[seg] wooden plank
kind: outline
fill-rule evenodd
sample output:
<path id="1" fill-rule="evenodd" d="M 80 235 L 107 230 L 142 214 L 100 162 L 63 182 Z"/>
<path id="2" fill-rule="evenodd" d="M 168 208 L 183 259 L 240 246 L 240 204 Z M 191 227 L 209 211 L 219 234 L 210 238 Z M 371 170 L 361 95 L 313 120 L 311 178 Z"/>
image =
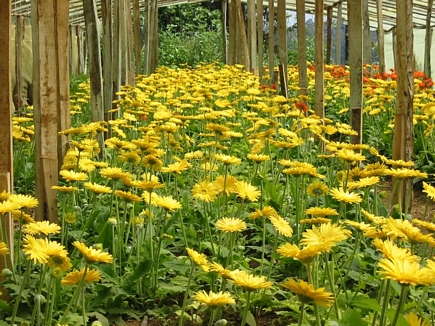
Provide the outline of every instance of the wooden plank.
<path id="1" fill-rule="evenodd" d="M 297 0 L 297 23 L 298 45 L 298 61 L 299 81 L 300 95 L 307 95 L 308 82 L 307 65 L 307 55 L 306 34 L 305 11 L 305 0 Z"/>
<path id="2" fill-rule="evenodd" d="M 120 91 L 121 79 L 121 58 L 120 35 L 120 25 L 119 21 L 120 9 L 119 10 L 121 0 L 113 0 L 113 22 L 112 27 L 113 29 L 112 42 L 112 89 L 113 91 L 112 100 L 116 100 L 120 97 L 116 94 Z M 114 104 L 111 105 L 115 108 L 117 106 Z M 117 114 L 115 113 L 113 118 L 115 118 Z"/>
<path id="3" fill-rule="evenodd" d="M 263 0 L 257 0 L 257 13 L 258 17 L 257 22 L 257 28 L 258 50 L 258 73 L 260 80 L 261 83 L 264 84 L 263 76 L 264 74 L 264 63 L 263 59 L 264 55 L 264 26 L 263 15 L 264 7 Z"/>
<path id="4" fill-rule="evenodd" d="M 342 2 L 340 2 L 337 6 L 337 12 L 336 17 L 337 15 L 336 24 L 336 37 L 335 48 L 336 52 L 335 61 L 336 64 L 341 65 L 342 63 L 342 29 L 343 25 L 342 10 Z"/>
<path id="5" fill-rule="evenodd" d="M 133 24 L 134 46 L 134 51 L 135 71 L 137 75 L 138 75 L 142 73 L 142 69 L 141 56 L 142 50 L 141 33 L 140 26 L 141 28 L 140 19 L 140 1 L 138 0 L 133 0 Z"/>
<path id="6" fill-rule="evenodd" d="M 382 0 L 377 0 L 377 19 L 378 27 L 377 31 L 378 43 L 379 67 L 379 71 L 382 75 L 385 71 L 385 55 L 384 36 L 383 19 L 382 4 Z"/>
<path id="7" fill-rule="evenodd" d="M 321 118 L 325 117 L 324 116 L 324 28 L 323 24 L 324 6 L 324 0 L 317 0 L 315 4 L 315 97 L 314 104 L 315 114 Z"/>
<path id="8" fill-rule="evenodd" d="M 35 148 L 36 156 L 35 160 L 36 176 L 36 196 L 40 202 L 36 210 L 36 219 L 41 220 L 47 219 L 54 223 L 58 223 L 56 191 L 50 188 L 57 184 L 61 153 L 57 150 L 63 148 L 58 131 L 69 124 L 65 121 L 69 115 L 69 77 L 68 54 L 68 32 L 69 0 L 32 0 L 32 18 L 34 69 L 33 79 L 35 134 Z"/>
<path id="9" fill-rule="evenodd" d="M 432 38 L 433 30 L 431 26 L 431 22 L 433 6 L 433 0 L 428 0 L 427 12 L 426 17 L 425 43 L 424 64 L 424 72 L 427 77 L 431 77 L 432 73 L 431 72 L 431 52 Z"/>
<path id="10" fill-rule="evenodd" d="M 351 114 L 351 125 L 354 130 L 358 132 L 358 136 L 351 136 L 351 143 L 358 144 L 362 143 L 362 124 L 363 90 L 362 77 L 363 69 L 362 65 L 363 59 L 363 25 L 362 2 L 363 0 L 348 0 L 348 24 L 349 46 L 350 85 L 350 98 L 349 102 Z"/>
<path id="11" fill-rule="evenodd" d="M 395 123 L 393 143 L 393 159 L 398 160 L 411 161 L 413 156 L 414 139 L 413 126 L 413 109 L 414 87 L 413 77 L 414 73 L 413 46 L 413 31 L 412 2 L 408 1 L 396 0 L 397 11 L 396 16 L 397 21 L 396 28 L 397 33 L 396 56 L 396 60 L 397 86 Z M 403 182 L 403 190 L 400 197 L 399 193 L 394 194 L 393 203 L 400 203 L 404 211 L 411 209 L 410 200 L 408 206 L 408 201 L 412 196 L 412 185 L 411 180 L 405 180 Z M 401 181 L 399 180 L 393 180 L 393 183 Z"/>
<path id="12" fill-rule="evenodd" d="M 363 12 L 363 57 L 364 63 L 371 64 L 372 60 L 372 55 L 371 50 L 372 46 L 371 42 L 370 21 L 369 13 L 368 11 L 369 7 L 368 0 L 363 0 L 363 8 L 362 6 Z"/>
<path id="13" fill-rule="evenodd" d="M 257 22 L 256 15 L 256 0 L 247 0 L 248 10 L 248 30 L 249 34 L 250 62 L 250 71 L 257 75 L 258 75 L 257 60 L 257 27 L 256 20 Z"/>
<path id="14" fill-rule="evenodd" d="M 151 6 L 152 4 L 151 11 L 151 32 L 150 37 L 151 35 L 150 50 L 151 50 L 150 55 L 150 73 L 154 73 L 158 66 L 158 5 L 157 0 L 151 0 Z"/>
<path id="15" fill-rule="evenodd" d="M 25 28 L 24 17 L 20 15 L 21 16 L 16 16 L 15 42 L 15 75 L 16 77 L 15 86 L 13 90 L 13 97 L 16 110 L 19 112 L 23 106 L 23 86 L 24 82 L 23 73 L 23 43 L 25 35 Z"/>
<path id="16" fill-rule="evenodd" d="M 134 85 L 135 75 L 135 61 L 134 40 L 133 23 L 133 19 L 130 0 L 125 0 L 124 4 L 125 8 L 126 24 L 126 48 L 124 49 L 126 58 L 126 84 L 130 85 Z"/>
<path id="17" fill-rule="evenodd" d="M 126 15 L 125 0 L 119 0 L 119 4 L 118 8 L 119 12 L 118 20 L 119 28 L 119 44 L 121 53 L 120 56 L 120 85 L 126 85 L 128 82 L 128 74 L 127 67 L 128 63 L 127 34 L 127 19 Z"/>
<path id="18" fill-rule="evenodd" d="M 237 25 L 237 11 L 236 2 L 234 1 L 230 1 L 228 5 L 229 13 L 229 27 L 228 32 L 229 36 L 228 53 L 228 65 L 232 65 L 236 63 L 236 59 Z"/>
<path id="19" fill-rule="evenodd" d="M 11 67 L 12 58 L 11 57 L 11 0 L 0 0 L 0 6 L 3 10 L 0 10 L 0 49 L 4 49 L 0 59 L 0 192 L 6 191 L 12 194 L 13 190 L 13 157 L 12 134 L 12 122 L 11 122 L 13 102 L 12 100 Z M 0 234 L 0 240 L 6 242 L 9 247 L 10 255 L 14 253 L 13 246 L 13 222 L 10 214 L 1 218 L 2 227 L 6 235 L 6 239 Z M 9 264 L 5 264 L 5 259 L 0 259 L 0 271 L 4 268 L 12 268 Z M 14 256 L 10 256 L 12 261 Z"/>
<path id="20" fill-rule="evenodd" d="M 86 72 L 85 54 L 84 53 L 85 48 L 83 44 L 84 42 L 83 31 L 83 27 L 79 25 L 75 25 L 76 29 L 77 41 L 78 61 L 78 74 L 85 74 Z"/>
<path id="21" fill-rule="evenodd" d="M 223 51 L 222 55 L 223 62 L 224 64 L 228 64 L 228 58 L 227 39 L 227 20 L 228 8 L 228 4 L 227 0 L 223 0 L 225 1 L 222 1 L 222 15 L 221 19 L 222 27 L 222 41 Z"/>
<path id="22" fill-rule="evenodd" d="M 274 37 L 275 29 L 274 27 L 275 23 L 275 15 L 274 0 L 269 0 L 268 5 L 269 3 L 269 10 L 268 21 L 269 33 L 268 37 L 269 49 L 269 75 L 271 82 L 272 83 L 276 83 L 274 76 L 275 58 L 275 35 Z"/>
<path id="23" fill-rule="evenodd" d="M 277 22 L 278 54 L 278 58 L 280 67 L 282 66 L 279 71 L 280 71 L 281 89 L 281 94 L 287 98 L 288 97 L 287 78 L 287 64 L 288 60 L 287 55 L 287 29 L 286 22 L 287 24 L 286 9 L 286 5 L 285 0 L 278 0 L 277 7 Z"/>
<path id="24" fill-rule="evenodd" d="M 108 121 L 112 119 L 110 111 L 112 107 L 113 88 L 113 84 L 112 69 L 113 69 L 112 58 L 112 0 L 102 0 L 101 5 L 102 3 L 102 15 L 103 37 L 102 35 L 103 45 L 102 59 L 103 67 L 103 89 L 104 120 Z"/>
<path id="25" fill-rule="evenodd" d="M 98 18 L 96 4 L 95 0 L 83 0 L 84 13 L 86 33 L 87 45 L 89 53 L 90 81 L 90 87 L 91 99 L 90 103 L 91 107 L 91 121 L 100 121 L 104 120 L 103 97 L 102 72 L 101 63 L 100 38 L 97 25 L 98 23 Z"/>
<path id="26" fill-rule="evenodd" d="M 235 0 L 235 1 L 237 5 L 237 30 L 238 34 L 240 37 L 239 41 L 240 41 L 238 48 L 240 51 L 240 57 L 241 61 L 238 63 L 240 63 L 244 64 L 245 68 L 246 71 L 250 71 L 250 60 L 248 42 L 246 33 L 246 29 L 244 16 L 242 8 L 241 0 Z"/>
<path id="27" fill-rule="evenodd" d="M 326 64 L 330 64 L 331 62 L 332 42 L 332 25 L 333 11 L 333 7 L 331 6 L 327 8 L 327 30 L 326 53 L 326 58 L 325 62 Z"/>

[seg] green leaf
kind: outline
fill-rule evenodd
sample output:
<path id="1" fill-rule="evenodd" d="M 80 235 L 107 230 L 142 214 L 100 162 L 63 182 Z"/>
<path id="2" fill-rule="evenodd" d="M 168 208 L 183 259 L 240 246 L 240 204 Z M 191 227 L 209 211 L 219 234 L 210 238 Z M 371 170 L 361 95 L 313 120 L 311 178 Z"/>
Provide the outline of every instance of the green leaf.
<path id="1" fill-rule="evenodd" d="M 363 320 L 361 316 L 361 312 L 355 309 L 347 309 L 343 317 L 339 322 L 339 326 L 366 326 L 369 324 Z"/>
<path id="2" fill-rule="evenodd" d="M 94 317 L 104 326 L 109 326 L 110 324 L 108 319 L 100 313 L 98 312 L 91 312 L 87 314 L 90 317 Z"/>
<path id="3" fill-rule="evenodd" d="M 134 270 L 133 273 L 128 275 L 127 279 L 125 281 L 125 285 L 129 287 L 132 283 L 136 281 L 150 271 L 152 267 L 152 260 L 148 259 L 139 263 Z"/>
<path id="4" fill-rule="evenodd" d="M 256 322 L 255 318 L 251 312 L 252 311 L 248 311 L 247 313 L 246 322 L 249 326 L 255 326 L 257 325 Z"/>
<path id="5" fill-rule="evenodd" d="M 359 307 L 360 308 L 367 309 L 380 312 L 381 310 L 381 308 L 377 301 L 375 299 L 367 298 L 363 296 L 356 296 L 358 297 L 354 298 L 350 304 L 353 306 Z"/>

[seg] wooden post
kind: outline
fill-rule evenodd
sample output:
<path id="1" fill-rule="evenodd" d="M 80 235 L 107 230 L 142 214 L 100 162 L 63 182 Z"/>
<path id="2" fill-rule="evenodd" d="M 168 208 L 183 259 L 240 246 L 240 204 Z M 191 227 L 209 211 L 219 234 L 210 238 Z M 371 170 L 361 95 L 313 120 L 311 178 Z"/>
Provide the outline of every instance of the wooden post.
<path id="1" fill-rule="evenodd" d="M 34 70 L 33 79 L 35 134 L 35 140 L 36 196 L 40 202 L 36 210 L 36 219 L 41 220 L 47 219 L 53 223 L 58 223 L 56 191 L 50 188 L 57 184 L 59 168 L 63 153 L 66 149 L 67 139 L 58 135 L 59 131 L 69 128 L 69 75 L 68 52 L 68 32 L 69 0 L 32 0 L 32 9 L 31 13 L 33 34 L 33 42 Z"/>
<path id="2" fill-rule="evenodd" d="M 351 126 L 359 135 L 351 137 L 351 142 L 355 144 L 362 144 L 362 111 L 363 101 L 362 96 L 363 86 L 362 82 L 363 74 L 362 64 L 363 60 L 363 25 L 362 4 L 362 0 L 348 0 L 348 16 L 349 50 L 350 82 L 350 98 Z"/>
<path id="3" fill-rule="evenodd" d="M 315 99 L 314 104 L 315 110 L 315 114 L 321 118 L 324 118 L 324 28 L 323 24 L 324 4 L 324 0 L 316 0 L 315 5 Z"/>
<path id="4" fill-rule="evenodd" d="M 331 62 L 332 42 L 332 25 L 333 7 L 331 6 L 330 5 L 327 9 L 327 33 L 326 52 L 326 58 L 325 62 L 326 64 L 330 64 Z"/>
<path id="5" fill-rule="evenodd" d="M 337 6 L 337 10 L 336 31 L 336 41 L 335 39 L 336 49 L 335 47 L 336 52 L 335 63 L 339 65 L 343 64 L 342 63 L 342 25 L 343 27 L 342 21 L 343 23 L 342 14 L 342 2 L 340 2 Z"/>
<path id="6" fill-rule="evenodd" d="M 236 63 L 236 56 L 237 34 L 237 11 L 236 2 L 234 1 L 230 1 L 228 5 L 229 9 L 229 27 L 228 31 L 229 35 L 228 54 L 228 65 L 232 65 Z"/>
<path id="7" fill-rule="evenodd" d="M 80 74 L 84 74 L 86 70 L 85 65 L 86 67 L 85 60 L 84 48 L 83 42 L 84 44 L 83 35 L 83 30 L 82 26 L 78 25 L 76 25 L 77 42 L 78 60 L 78 73 Z"/>
<path id="8" fill-rule="evenodd" d="M 263 0 L 257 0 L 257 28 L 258 50 L 258 73 L 260 80 L 260 84 L 264 84 L 263 78 L 264 72 L 264 64 L 263 60 L 264 52 L 264 34 L 263 30 L 264 26 L 263 17 L 263 13 L 264 9 Z"/>
<path id="9" fill-rule="evenodd" d="M 256 20 L 257 22 L 256 13 L 256 0 L 248 0 L 247 5 L 248 3 L 248 25 L 249 37 L 250 59 L 250 71 L 256 75 L 258 75 L 257 60 L 257 27 Z"/>
<path id="10" fill-rule="evenodd" d="M 274 35 L 275 31 L 274 23 L 275 19 L 275 15 L 274 0 L 269 0 L 268 5 L 269 3 L 269 13 L 268 17 L 269 31 L 268 39 L 269 47 L 269 75 L 271 82 L 272 83 L 276 83 L 274 76 L 275 60 L 275 39 Z"/>
<path id="11" fill-rule="evenodd" d="M 392 155 L 394 160 L 412 161 L 414 143 L 413 142 L 414 137 L 413 128 L 413 108 L 414 86 L 413 78 L 414 72 L 413 47 L 413 30 L 412 7 L 412 1 L 408 1 L 396 0 L 396 19 L 397 41 L 396 45 L 397 99 L 393 145 L 393 151 Z M 396 204 L 400 202 L 402 206 L 410 208 L 410 205 L 405 205 L 412 195 L 412 180 L 404 179 L 403 184 L 402 198 L 397 192 L 393 198 Z M 393 183 L 401 181 L 393 180 Z"/>
<path id="12" fill-rule="evenodd" d="M 158 65 L 158 4 L 157 0 L 152 0 L 152 15 L 151 24 L 152 22 L 151 40 L 150 44 L 151 50 L 150 63 L 151 73 L 152 73 L 157 69 Z"/>
<path id="13" fill-rule="evenodd" d="M 223 0 L 222 3 L 221 11 L 222 15 L 221 14 L 222 34 L 222 50 L 223 48 L 222 59 L 224 64 L 228 64 L 227 40 L 227 10 L 228 4 L 227 0 Z"/>
<path id="14" fill-rule="evenodd" d="M 112 48 L 112 100 L 119 99 L 117 94 L 120 90 L 121 80 L 121 58 L 120 35 L 120 25 L 119 20 L 120 13 L 119 9 L 121 0 L 113 0 L 113 9 L 112 36 L 111 42 Z M 111 106 L 115 107 L 116 105 L 112 103 Z M 112 114 L 112 116 L 116 116 L 116 114 Z"/>
<path id="15" fill-rule="evenodd" d="M 95 0 L 83 0 L 83 4 L 85 23 L 87 38 L 87 45 L 89 53 L 90 79 L 91 103 L 91 120 L 95 122 L 104 120 L 103 97 L 102 70 L 101 65 L 100 42 L 97 25 L 98 21 L 97 10 Z M 99 139 L 100 146 L 102 146 L 103 139 Z"/>
<path id="16" fill-rule="evenodd" d="M 296 4 L 297 6 L 297 24 L 298 46 L 298 59 L 299 81 L 300 95 L 307 95 L 308 82 L 307 67 L 307 62 L 306 39 L 306 32 L 305 9 L 305 0 L 297 0 Z"/>
<path id="17" fill-rule="evenodd" d="M 379 71 L 382 75 L 385 71 L 385 58 L 384 37 L 383 19 L 382 4 L 382 0 L 377 0 L 377 16 L 378 28 L 377 32 L 378 42 L 379 67 Z"/>
<path id="18" fill-rule="evenodd" d="M 22 90 L 24 82 L 23 77 L 23 43 L 25 35 L 25 25 L 23 16 L 19 15 L 20 16 L 16 16 L 16 21 L 15 44 L 15 74 L 16 78 L 15 87 L 13 91 L 13 98 L 16 110 L 20 111 L 23 106 L 23 92 Z"/>
<path id="19" fill-rule="evenodd" d="M 140 25 L 140 1 L 138 0 L 134 0 L 133 5 L 133 23 L 134 45 L 134 49 L 135 67 L 135 71 L 137 75 L 141 74 L 142 72 L 141 56 L 142 48 L 141 36 Z"/>
<path id="20" fill-rule="evenodd" d="M 145 48 L 145 74 L 149 75 L 154 72 L 157 67 L 158 63 L 158 16 L 157 18 L 158 11 L 157 4 L 157 0 L 146 0 L 146 23 Z"/>
<path id="21" fill-rule="evenodd" d="M 102 0 L 101 5 L 102 20 L 103 30 L 103 51 L 102 55 L 103 69 L 103 91 L 104 120 L 108 122 L 111 118 L 110 111 L 112 107 L 113 86 L 112 69 L 113 69 L 112 62 L 112 0 Z"/>
<path id="22" fill-rule="evenodd" d="M 125 50 L 126 62 L 126 84 L 130 85 L 134 85 L 135 77 L 135 57 L 134 42 L 133 19 L 130 0 L 125 0 L 125 7 L 126 25 L 125 23 L 126 31 L 126 46 Z"/>
<path id="23" fill-rule="evenodd" d="M 287 20 L 286 13 L 286 4 L 285 0 L 278 0 L 277 7 L 277 22 L 278 44 L 278 56 L 280 68 L 281 92 L 281 94 L 287 98 L 288 97 L 287 78 L 287 65 L 288 61 L 287 52 L 287 28 L 286 24 Z"/>
<path id="24" fill-rule="evenodd" d="M 128 73 L 127 69 L 128 64 L 127 31 L 127 21 L 125 4 L 125 0 L 119 0 L 119 8 L 118 6 L 119 14 L 118 18 L 119 30 L 119 44 L 121 53 L 120 58 L 120 85 L 126 85 L 128 82 Z"/>
<path id="25" fill-rule="evenodd" d="M 425 44 L 424 65 L 424 72 L 427 77 L 431 77 L 431 53 L 432 37 L 433 31 L 431 25 L 431 21 L 433 5 L 433 0 L 428 0 L 428 6 L 426 16 L 426 21 L 425 40 Z"/>
<path id="26" fill-rule="evenodd" d="M 240 35 L 240 40 L 239 40 L 241 44 L 238 47 L 240 55 L 240 59 L 242 59 L 240 63 L 243 63 L 246 71 L 250 71 L 250 66 L 251 68 L 250 62 L 249 49 L 247 37 L 246 32 L 245 22 L 242 7 L 241 0 L 235 0 L 235 1 L 237 5 L 237 30 L 239 37 Z"/>
<path id="27" fill-rule="evenodd" d="M 368 10 L 369 6 L 368 4 L 368 0 L 363 0 L 363 27 L 364 25 L 363 32 L 364 37 L 363 42 L 363 57 L 364 63 L 371 64 L 372 60 L 371 47 L 372 49 L 371 40 L 370 23 L 370 19 Z"/>
<path id="28" fill-rule="evenodd" d="M 0 28 L 0 48 L 4 50 L 0 58 L 0 192 L 5 191 L 13 193 L 13 157 L 12 134 L 12 124 L 11 120 L 12 114 L 12 105 L 11 62 L 11 0 L 0 0 Z M 10 255 L 14 253 L 13 246 L 13 221 L 10 213 L 3 217 L 0 222 L 6 235 L 6 240 L 0 234 L 0 240 L 8 244 Z M 4 264 L 5 260 L 0 258 L 0 270 L 11 267 Z"/>

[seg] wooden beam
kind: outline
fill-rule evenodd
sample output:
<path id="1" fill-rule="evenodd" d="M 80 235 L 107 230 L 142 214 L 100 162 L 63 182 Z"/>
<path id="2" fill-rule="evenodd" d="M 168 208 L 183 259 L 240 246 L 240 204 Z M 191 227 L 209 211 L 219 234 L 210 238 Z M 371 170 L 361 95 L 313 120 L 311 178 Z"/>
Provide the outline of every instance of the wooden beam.
<path id="1" fill-rule="evenodd" d="M 97 25 L 98 23 L 97 9 L 95 0 L 83 0 L 83 6 L 84 10 L 87 45 L 89 53 L 90 79 L 90 87 L 91 99 L 90 103 L 91 107 L 91 120 L 95 122 L 104 120 L 103 97 L 102 71 L 100 45 L 100 38 Z M 103 146 L 103 139 L 99 139 L 100 146 Z"/>
<path id="2" fill-rule="evenodd" d="M 256 0 L 247 0 L 248 12 L 248 33 L 250 56 L 249 54 L 250 60 L 250 71 L 258 76 L 257 63 L 257 27 L 256 20 L 257 22 L 256 13 Z"/>
<path id="3" fill-rule="evenodd" d="M 232 65 L 236 63 L 237 33 L 237 6 L 235 1 L 230 1 L 228 5 L 229 9 L 229 26 L 228 33 L 229 31 L 228 64 Z"/>
<path id="4" fill-rule="evenodd" d="M 350 103 L 349 101 L 351 116 L 351 127 L 359 134 L 351 137 L 351 142 L 355 144 L 362 144 L 362 115 L 363 97 L 362 99 L 363 90 L 362 77 L 363 69 L 362 65 L 363 61 L 363 21 L 362 0 L 348 0 L 348 24 L 349 46 L 350 85 Z"/>
<path id="5" fill-rule="evenodd" d="M 431 22 L 433 6 L 433 0 L 428 0 L 428 3 L 426 17 L 425 43 L 424 64 L 424 72 L 427 77 L 431 77 L 432 73 L 431 72 L 431 52 L 432 40 L 433 30 L 430 23 Z"/>
<path id="6" fill-rule="evenodd" d="M 396 14 L 397 19 L 396 28 L 397 33 L 396 54 L 396 60 L 397 86 L 395 122 L 393 144 L 393 159 L 398 160 L 411 161 L 413 156 L 414 139 L 413 126 L 413 109 L 414 87 L 413 77 L 414 73 L 413 46 L 413 29 L 412 6 L 412 1 L 395 0 L 397 9 Z M 407 213 L 410 208 L 410 201 L 412 194 L 412 181 L 406 179 L 403 181 L 393 179 L 393 183 L 402 182 L 402 191 L 393 195 L 393 203 L 400 203 L 403 211 Z"/>
<path id="7" fill-rule="evenodd" d="M 227 0 L 223 0 L 222 3 L 221 9 L 222 15 L 221 14 L 222 34 L 222 50 L 223 48 L 222 59 L 224 64 L 228 64 L 228 59 L 227 38 L 227 23 L 228 17 L 227 19 L 228 9 L 228 4 Z"/>
<path id="8" fill-rule="evenodd" d="M 308 81 L 307 66 L 306 33 L 305 10 L 305 0 L 297 0 L 296 4 L 297 6 L 297 24 L 298 46 L 298 59 L 299 81 L 300 95 L 307 95 Z"/>
<path id="9" fill-rule="evenodd" d="M 58 223 L 56 191 L 50 188 L 57 184 L 61 153 L 66 147 L 66 140 L 58 136 L 58 132 L 69 126 L 69 76 L 68 53 L 68 32 L 69 0 L 32 0 L 32 23 L 34 72 L 33 77 L 35 140 L 36 196 L 40 202 L 36 210 L 36 219 L 41 220 L 47 219 L 53 223 Z"/>
<path id="10" fill-rule="evenodd" d="M 278 0 L 277 7 L 277 17 L 278 51 L 278 57 L 280 68 L 280 78 L 281 94 L 287 98 L 288 97 L 287 78 L 287 66 L 288 62 L 287 51 L 287 28 L 286 5 L 285 0 Z"/>
<path id="11" fill-rule="evenodd" d="M 363 0 L 363 8 L 362 6 L 363 12 L 363 57 L 364 63 L 371 64 L 372 60 L 371 47 L 372 49 L 371 38 L 370 26 L 369 7 L 368 0 Z"/>
<path id="12" fill-rule="evenodd" d="M 382 0 L 377 0 L 377 19 L 378 27 L 377 31 L 378 43 L 379 67 L 379 71 L 382 75 L 385 71 L 385 55 L 384 38 L 383 17 L 382 6 Z"/>
<path id="13" fill-rule="evenodd" d="M 237 32 L 239 37 L 238 39 L 239 45 L 236 47 L 239 51 L 239 57 L 237 57 L 241 61 L 237 63 L 243 63 L 246 71 L 250 71 L 250 60 L 248 42 L 246 33 L 246 29 L 244 15 L 243 13 L 241 0 L 235 0 L 237 8 Z"/>
<path id="14" fill-rule="evenodd" d="M 11 14 L 11 0 L 0 0 L 0 6 L 3 10 L 0 10 L 0 48 L 3 52 L 0 58 L 0 192 L 5 191 L 11 193 L 13 192 L 13 157 L 12 134 L 12 124 L 11 120 L 13 103 L 12 99 L 11 68 Z M 1 226 L 5 233 L 5 237 L 0 234 L 0 240 L 8 244 L 10 255 L 14 253 L 13 246 L 13 221 L 11 215 L 7 214 L 0 219 Z M 7 268 L 12 268 L 12 266 L 5 264 L 5 259 L 0 259 L 0 270 Z"/>
<path id="15" fill-rule="evenodd" d="M 119 96 L 116 94 L 120 91 L 121 79 L 121 56 L 120 33 L 120 0 L 113 0 L 113 10 L 112 14 L 113 19 L 112 23 L 112 38 L 111 42 L 112 46 L 112 92 L 113 90 L 112 100 L 117 100 Z M 111 106 L 116 107 L 116 105 L 112 102 Z M 118 114 L 113 114 L 114 118 Z"/>
<path id="16" fill-rule="evenodd" d="M 327 8 L 327 30 L 326 53 L 326 58 L 325 62 L 326 64 L 330 64 L 331 62 L 332 42 L 332 25 L 333 11 L 333 7 L 331 6 Z"/>
<path id="17" fill-rule="evenodd" d="M 271 82 L 272 83 L 276 83 L 274 76 L 275 58 L 275 35 L 274 37 L 275 29 L 274 25 L 275 19 L 275 15 L 274 0 L 269 0 L 268 5 L 269 3 L 269 10 L 268 21 L 269 33 L 268 37 L 269 49 L 269 75 Z"/>
<path id="18" fill-rule="evenodd" d="M 126 46 L 125 50 L 126 62 L 126 84 L 130 85 L 134 85 L 135 79 L 135 57 L 134 42 L 133 19 L 130 0 L 125 0 L 124 4 L 125 8 L 125 13 L 126 19 L 125 23 L 126 31 Z"/>
<path id="19" fill-rule="evenodd" d="M 134 49 L 135 71 L 137 75 L 138 75 L 142 73 L 142 69 L 141 56 L 142 50 L 141 33 L 140 26 L 141 28 L 140 19 L 140 0 L 133 0 L 133 23 L 134 45 Z"/>
<path id="20" fill-rule="evenodd" d="M 257 0 L 257 28 L 258 50 L 258 73 L 260 80 L 261 84 L 264 84 L 263 78 L 264 72 L 264 64 L 263 60 L 264 54 L 264 26 L 263 15 L 264 7 L 263 0 Z"/>
<path id="21" fill-rule="evenodd" d="M 112 107 L 113 87 L 113 81 L 112 72 L 113 68 L 112 61 L 112 9 L 113 0 L 102 0 L 101 4 L 102 6 L 102 18 L 103 34 L 102 38 L 103 44 L 102 60 L 103 66 L 103 89 L 104 120 L 107 121 L 111 120 L 111 116 L 110 111 Z"/>
<path id="22" fill-rule="evenodd" d="M 337 5 L 337 9 L 336 30 L 336 40 L 335 45 L 336 45 L 335 49 L 336 53 L 335 62 L 336 64 L 341 65 L 342 63 L 342 34 L 343 36 L 342 29 L 343 25 L 342 12 L 342 2 L 341 2 Z"/>
<path id="23" fill-rule="evenodd" d="M 315 114 L 321 118 L 324 118 L 325 113 L 324 112 L 324 27 L 323 23 L 324 7 L 324 0 L 317 0 L 315 3 L 315 97 L 314 104 Z"/>
<path id="24" fill-rule="evenodd" d="M 24 101 L 23 100 L 23 90 L 22 92 L 24 82 L 23 73 L 23 43 L 25 35 L 25 24 L 23 16 L 19 15 L 20 16 L 16 16 L 15 42 L 15 75 L 16 77 L 15 86 L 13 90 L 14 102 L 16 110 L 20 111 L 23 106 Z"/>

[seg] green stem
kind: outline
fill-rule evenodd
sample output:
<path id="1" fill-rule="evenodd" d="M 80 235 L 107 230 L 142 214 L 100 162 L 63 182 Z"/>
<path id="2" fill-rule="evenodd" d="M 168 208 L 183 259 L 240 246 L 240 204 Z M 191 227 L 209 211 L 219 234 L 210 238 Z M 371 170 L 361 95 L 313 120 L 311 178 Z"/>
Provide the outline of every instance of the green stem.
<path id="1" fill-rule="evenodd" d="M 194 270 L 194 264 L 192 261 L 192 266 L 190 272 L 188 282 L 186 287 L 186 291 L 184 295 L 183 304 L 181 313 L 179 321 L 179 326 L 183 326 L 183 324 L 184 316 L 187 305 L 187 301 L 189 293 L 190 285 L 193 278 Z"/>
<path id="2" fill-rule="evenodd" d="M 327 276 L 329 280 L 331 291 L 333 293 L 333 297 L 336 298 L 335 287 L 335 283 L 333 274 L 329 265 L 329 261 L 326 256 L 325 259 L 325 264 L 327 275 Z M 341 319 L 339 310 L 337 300 L 334 300 L 334 307 L 335 317 L 339 320 Z"/>
<path id="3" fill-rule="evenodd" d="M 23 291 L 30 273 L 31 268 L 31 260 L 28 260 L 26 265 L 26 269 L 19 291 L 15 300 L 16 300 L 14 306 L 12 315 L 11 320 L 11 325 L 13 326 L 18 310 L 19 305 Z"/>
<path id="4" fill-rule="evenodd" d="M 216 254 L 212 237 L 211 229 L 210 224 L 207 207 L 205 202 L 203 202 L 204 212 L 205 216 L 205 220 L 207 231 L 209 238 L 211 246 L 213 256 L 216 256 Z"/>
<path id="5" fill-rule="evenodd" d="M 218 308 L 215 307 L 211 308 L 211 315 L 210 320 L 208 324 L 208 326 L 212 326 L 215 319 L 216 313 L 217 313 L 217 309 Z"/>
<path id="6" fill-rule="evenodd" d="M 316 324 L 317 326 L 321 326 L 321 321 L 320 316 L 317 305 L 315 304 L 313 304 L 313 307 L 316 319 Z"/>
<path id="7" fill-rule="evenodd" d="M 264 262 L 265 254 L 266 236 L 266 232 L 265 217 L 263 217 L 262 230 L 262 249 L 260 267 L 260 275 L 263 275 Z"/>
<path id="8" fill-rule="evenodd" d="M 251 293 L 252 292 L 248 290 L 247 293 L 247 301 L 245 309 L 243 315 L 242 319 L 241 326 L 244 326 L 246 323 L 246 319 L 249 311 L 250 305 Z"/>
<path id="9" fill-rule="evenodd" d="M 380 318 L 379 326 L 384 326 L 385 322 L 385 317 L 388 305 L 390 288 L 390 281 L 391 280 L 387 279 L 385 286 L 383 303 L 382 304 L 382 308 Z"/>
<path id="10" fill-rule="evenodd" d="M 395 315 L 391 324 L 391 326 L 395 326 L 397 322 L 399 316 L 402 310 L 402 309 L 405 299 L 407 287 L 407 285 L 401 285 L 401 290 L 398 305 L 397 303 L 397 307 Z"/>
<path id="11" fill-rule="evenodd" d="M 300 314 L 298 322 L 298 326 L 301 326 L 302 324 L 304 313 L 304 303 L 302 302 L 301 301 Z"/>

